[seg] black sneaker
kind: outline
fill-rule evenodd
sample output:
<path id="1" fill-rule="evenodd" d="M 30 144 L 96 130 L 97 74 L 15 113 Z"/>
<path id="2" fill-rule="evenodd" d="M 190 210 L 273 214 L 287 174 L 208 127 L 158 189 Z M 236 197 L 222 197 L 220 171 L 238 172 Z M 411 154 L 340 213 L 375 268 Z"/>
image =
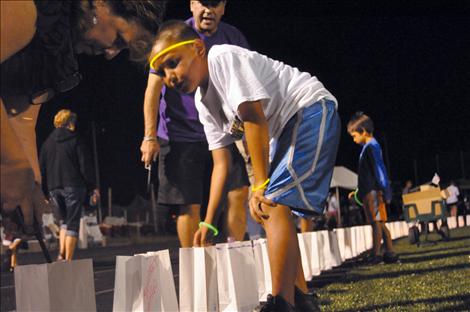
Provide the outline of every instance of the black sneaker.
<path id="1" fill-rule="evenodd" d="M 371 255 L 365 259 L 364 263 L 367 265 L 375 265 L 383 263 L 383 259 L 382 256 L 377 256 Z"/>
<path id="2" fill-rule="evenodd" d="M 267 297 L 267 301 L 265 305 L 261 308 L 260 312 L 294 312 L 296 311 L 294 307 L 283 298 L 280 296 L 272 296 L 270 293 Z"/>
<path id="3" fill-rule="evenodd" d="M 383 259 L 386 264 L 390 264 L 399 262 L 399 258 L 398 255 L 393 252 L 385 252 L 383 256 Z"/>
<path id="4" fill-rule="evenodd" d="M 318 295 L 313 292 L 311 293 L 305 293 L 297 287 L 295 287 L 295 310 L 301 312 L 317 312 L 321 311 L 318 301 Z"/>

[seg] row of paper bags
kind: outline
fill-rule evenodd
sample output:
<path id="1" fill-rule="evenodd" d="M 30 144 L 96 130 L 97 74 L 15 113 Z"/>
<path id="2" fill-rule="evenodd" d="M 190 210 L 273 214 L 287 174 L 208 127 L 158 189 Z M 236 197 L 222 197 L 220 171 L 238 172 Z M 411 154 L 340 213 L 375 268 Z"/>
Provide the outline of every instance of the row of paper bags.
<path id="1" fill-rule="evenodd" d="M 271 279 L 266 240 L 260 239 L 252 241 L 227 243 L 205 248 L 180 248 L 179 253 L 179 305 L 177 298 L 170 258 L 168 250 L 153 252 L 131 256 L 117 256 L 116 267 L 113 311 L 249 311 L 256 307 L 271 291 Z M 17 266 L 15 273 L 16 311 L 96 311 L 96 305 L 92 263 L 91 259 L 68 262 L 57 262 L 49 264 Z M 355 226 L 355 227 L 299 234 L 298 238 L 305 278 L 309 280 L 314 276 L 341 264 L 345 260 L 352 258 L 372 247 L 372 231 L 370 226 Z M 404 236 L 408 234 L 408 226 L 404 221 L 387 223 L 393 239 Z"/>
<path id="2" fill-rule="evenodd" d="M 130 257 L 117 257 L 116 278 L 113 311 L 190 311 L 251 311 L 271 293 L 271 278 L 266 239 L 259 239 L 251 241 L 227 243 L 205 248 L 179 248 L 179 308 L 175 289 L 168 251 L 163 251 Z M 339 265 L 346 260 L 355 257 L 372 247 L 372 230 L 370 225 L 298 234 L 299 244 L 305 277 L 308 280 L 324 271 Z M 394 239 L 408 234 L 408 225 L 404 222 L 392 222 L 387 224 Z"/>

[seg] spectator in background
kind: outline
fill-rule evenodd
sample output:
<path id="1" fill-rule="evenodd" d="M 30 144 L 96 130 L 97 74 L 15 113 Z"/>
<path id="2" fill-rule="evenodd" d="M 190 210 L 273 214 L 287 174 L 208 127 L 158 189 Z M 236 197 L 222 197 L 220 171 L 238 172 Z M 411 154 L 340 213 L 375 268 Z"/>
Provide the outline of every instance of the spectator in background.
<path id="1" fill-rule="evenodd" d="M 91 154 L 87 147 L 79 136 L 76 131 L 76 114 L 66 109 L 58 111 L 54 118 L 54 124 L 55 128 L 44 143 L 41 149 L 40 156 L 40 166 L 43 182 L 44 193 L 49 195 L 51 200 L 56 207 L 58 216 L 61 221 L 59 237 L 60 250 L 59 251 L 58 260 L 72 260 L 78 236 L 80 218 L 87 191 L 94 190 L 94 199 L 99 195 L 99 191 L 95 187 L 95 180 L 94 169 Z"/>
<path id="2" fill-rule="evenodd" d="M 328 197 L 327 200 L 327 212 L 326 210 L 327 218 L 327 224 L 329 229 L 335 228 L 337 225 L 339 205 L 339 203 L 336 197 L 336 193 L 330 192 Z"/>
<path id="3" fill-rule="evenodd" d="M 405 183 L 405 185 L 403 189 L 402 190 L 402 195 L 410 193 L 410 191 L 413 186 L 413 184 L 411 180 L 407 180 Z"/>
<path id="4" fill-rule="evenodd" d="M 456 223 L 458 227 L 458 213 L 457 215 L 458 210 L 457 209 L 459 198 L 460 193 L 458 187 L 456 186 L 454 181 L 451 181 L 450 185 L 446 189 L 449 194 L 448 198 L 446 199 L 446 203 L 448 207 L 448 210 L 451 216 L 456 218 Z"/>

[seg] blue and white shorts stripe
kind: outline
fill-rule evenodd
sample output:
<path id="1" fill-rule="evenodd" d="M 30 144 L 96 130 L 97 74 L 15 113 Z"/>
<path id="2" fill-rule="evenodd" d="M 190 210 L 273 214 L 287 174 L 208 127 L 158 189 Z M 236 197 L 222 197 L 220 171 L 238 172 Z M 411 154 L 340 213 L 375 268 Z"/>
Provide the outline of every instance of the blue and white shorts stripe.
<path id="1" fill-rule="evenodd" d="M 340 121 L 336 109 L 336 103 L 326 99 L 322 99 L 301 110 L 288 121 L 279 139 L 271 166 L 270 181 L 264 195 L 277 203 L 288 206 L 292 209 L 294 213 L 300 216 L 322 214 L 330 186 L 340 135 Z"/>

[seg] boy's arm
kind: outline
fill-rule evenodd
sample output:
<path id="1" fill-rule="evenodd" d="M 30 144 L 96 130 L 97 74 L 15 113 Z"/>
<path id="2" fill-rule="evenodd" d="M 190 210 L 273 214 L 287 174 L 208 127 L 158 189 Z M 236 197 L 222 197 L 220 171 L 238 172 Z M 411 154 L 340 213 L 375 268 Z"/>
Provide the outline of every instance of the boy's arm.
<path id="1" fill-rule="evenodd" d="M 262 218 L 268 217 L 262 210 L 260 206 L 261 203 L 273 206 L 272 202 L 264 197 L 264 191 L 267 185 L 268 172 L 269 166 L 269 132 L 268 123 L 265 117 L 261 101 L 254 101 L 252 102 L 245 102 L 239 105 L 238 109 L 240 116 L 244 122 L 245 136 L 252 165 L 253 169 L 254 181 L 253 187 L 254 191 L 250 200 L 250 211 L 253 218 L 258 222 L 262 222 Z M 262 186 L 266 183 L 265 187 Z"/>
<path id="2" fill-rule="evenodd" d="M 253 167 L 254 181 L 254 187 L 261 185 L 265 182 L 268 177 L 269 155 L 269 133 L 268 124 L 264 114 L 261 101 L 256 101 L 254 102 L 248 102 L 242 103 L 239 107 L 239 112 L 244 123 L 244 127 L 246 140 Z"/>
<path id="3" fill-rule="evenodd" d="M 159 152 L 160 147 L 156 139 L 157 135 L 157 131 L 156 127 L 157 123 L 157 117 L 159 109 L 159 104 L 160 96 L 163 85 L 163 81 L 156 75 L 152 73 L 149 73 L 147 87 L 146 87 L 143 110 L 144 112 L 144 137 L 140 149 L 142 153 L 142 163 L 143 161 L 147 167 L 155 159 Z"/>
<path id="4" fill-rule="evenodd" d="M 366 150 L 369 161 L 369 167 L 373 174 L 375 180 L 377 184 L 380 188 L 384 195 L 384 199 L 388 202 L 391 200 L 391 192 L 389 184 L 388 179 L 387 173 L 384 171 L 385 167 L 381 154 L 380 150 L 373 151 L 372 147 L 370 147 Z"/>
<path id="5" fill-rule="evenodd" d="M 211 177 L 210 192 L 206 215 L 204 222 L 209 225 L 215 225 L 216 221 L 216 211 L 222 199 L 230 168 L 231 160 L 231 154 L 228 148 L 222 147 L 212 151 L 213 163 L 214 163 Z M 194 246 L 205 246 L 208 232 L 210 229 L 206 226 L 202 226 L 196 233 L 194 239 Z"/>

